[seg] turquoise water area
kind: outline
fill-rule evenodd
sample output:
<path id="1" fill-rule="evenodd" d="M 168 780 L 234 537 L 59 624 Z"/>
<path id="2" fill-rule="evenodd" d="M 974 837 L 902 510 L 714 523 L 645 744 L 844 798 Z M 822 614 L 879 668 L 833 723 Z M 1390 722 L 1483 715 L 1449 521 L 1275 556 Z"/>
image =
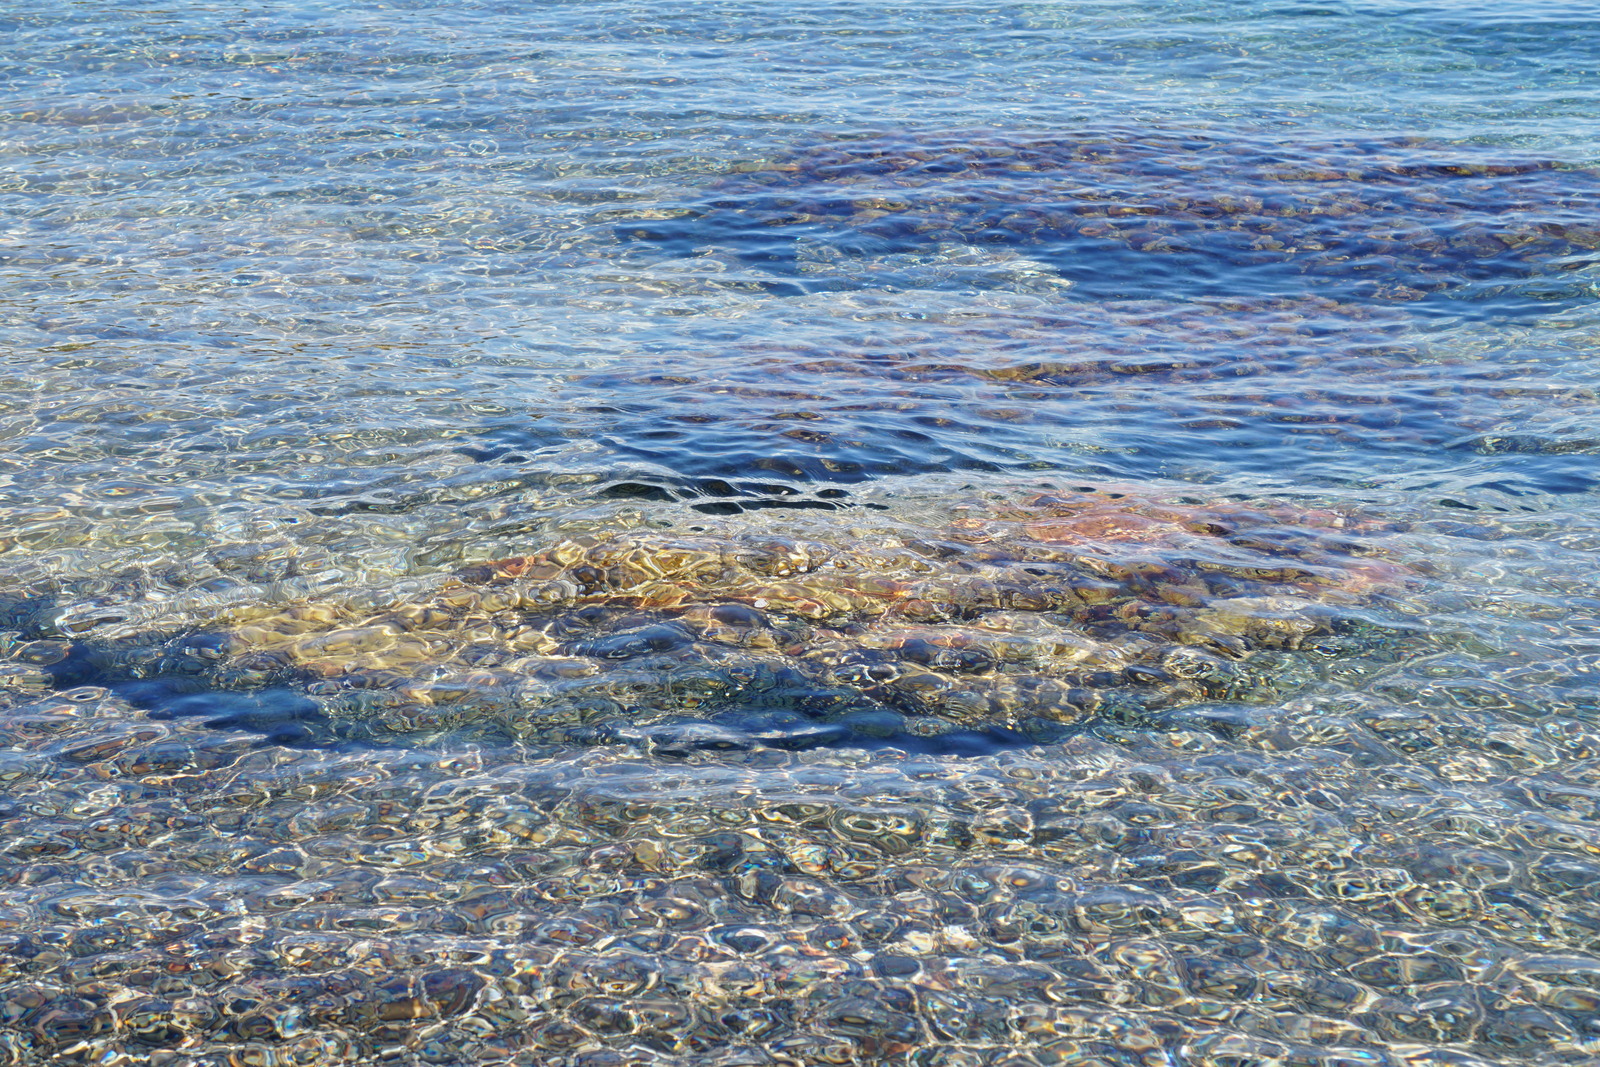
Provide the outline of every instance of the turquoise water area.
<path id="1" fill-rule="evenodd" d="M 1570 2 L 759 3 L 208 4 L 83 0 L 0 15 L 0 1064 L 1133 1065 L 1140 1067 L 1507 1067 L 1600 1064 L 1600 595 L 1600 13 Z"/>

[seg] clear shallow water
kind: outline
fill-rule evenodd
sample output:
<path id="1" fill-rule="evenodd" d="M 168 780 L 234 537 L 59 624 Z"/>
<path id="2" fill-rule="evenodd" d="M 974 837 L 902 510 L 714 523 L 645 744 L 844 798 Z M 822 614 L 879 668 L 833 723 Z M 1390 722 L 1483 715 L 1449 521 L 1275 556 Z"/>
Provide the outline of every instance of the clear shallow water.
<path id="1" fill-rule="evenodd" d="M 1600 21 L 1580 4 L 1152 4 L 1140 5 L 549 4 L 331 9 L 79 4 L 6 19 L 0 123 L 3 571 L 7 612 L 0 1054 L 16 1062 L 846 1063 L 1573 1064 L 1600 1055 L 1594 870 L 1597 287 L 1588 235 Z M 986 217 L 989 202 L 1055 209 L 1068 202 L 1148 208 L 1160 234 Z M 804 170 L 818 154 L 887 142 L 924 169 L 908 193 L 869 169 Z M 1093 136 L 1113 162 L 974 163 L 962 145 L 1075 145 Z M 1300 200 L 1283 209 L 1227 152 L 1297 168 Z M 1394 191 L 1352 161 L 1401 142 L 1411 177 Z M 800 174 L 799 205 L 762 199 L 751 183 Z M 1190 172 L 1172 137 L 1220 146 Z M 1381 242 L 1344 256 L 1326 236 Z"/>

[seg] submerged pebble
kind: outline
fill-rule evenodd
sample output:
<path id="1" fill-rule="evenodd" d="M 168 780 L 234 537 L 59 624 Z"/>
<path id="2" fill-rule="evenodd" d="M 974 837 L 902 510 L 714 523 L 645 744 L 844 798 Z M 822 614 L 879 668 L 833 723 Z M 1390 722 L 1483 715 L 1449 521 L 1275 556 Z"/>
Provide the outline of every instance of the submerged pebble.
<path id="1" fill-rule="evenodd" d="M 42 670 L 92 660 L 110 686 L 9 684 L 0 765 L 0 1047 L 13 1063 L 249 1063 L 1044 1063 L 1093 1056 L 1105 1062 L 1571 1064 L 1592 1057 L 1599 951 L 1587 900 L 1596 732 L 1537 670 L 1491 683 L 1469 655 L 1405 630 L 1430 584 L 1417 549 L 1454 533 L 1342 511 L 1209 500 L 1193 492 L 1104 486 L 974 498 L 935 526 L 853 513 L 849 525 L 744 516 L 714 534 L 681 527 L 568 536 L 434 581 L 233 610 L 205 630 L 107 643 L 47 637 L 13 645 L 12 660 Z M 256 721 L 191 713 L 130 686 L 187 678 L 192 700 L 303 701 L 319 709 L 295 744 L 264 743 Z M 1516 555 L 1509 529 L 1474 551 Z"/>
<path id="2" fill-rule="evenodd" d="M 82 690 L 8 708 L 8 722 L 59 718 L 61 729 L 38 737 L 8 726 L 9 780 L 0 833 L 4 856 L 0 1044 L 13 1063 L 739 1063 L 758 1045 L 769 1063 L 1048 1062 L 1067 1054 L 1138 1063 L 1156 1055 L 1198 1062 L 1412 1062 L 1418 1045 L 1481 1063 L 1576 1063 L 1591 1055 L 1600 952 L 1583 889 L 1591 834 L 1577 809 L 1560 816 L 1533 796 L 1555 789 L 1580 804 L 1600 735 L 1578 727 L 1553 747 L 1531 723 L 1478 742 L 1457 728 L 1423 764 L 1391 722 L 1402 709 L 1294 699 L 1259 719 L 1107 734 L 955 761 L 904 752 L 648 750 L 626 745 L 560 751 L 453 743 L 412 752 L 286 749 L 182 719 L 155 724 L 115 696 Z M 1543 764 L 1512 773 L 1506 754 L 1521 745 L 1544 751 Z M 1463 782 L 1448 767 L 1479 760 L 1488 776 Z"/>
<path id="3" fill-rule="evenodd" d="M 141 11 L 91 0 L 0 17 L 18 56 L 4 83 L 0 532 L 0 1067 L 913 1065 L 917 1067 L 1568 1067 L 1600 1063 L 1600 945 L 1595 907 L 1600 599 L 1595 597 L 1595 143 L 1589 98 L 1597 20 L 1573 5 L 1178 5 L 806 5 L 386 5 L 382 12 Z"/>

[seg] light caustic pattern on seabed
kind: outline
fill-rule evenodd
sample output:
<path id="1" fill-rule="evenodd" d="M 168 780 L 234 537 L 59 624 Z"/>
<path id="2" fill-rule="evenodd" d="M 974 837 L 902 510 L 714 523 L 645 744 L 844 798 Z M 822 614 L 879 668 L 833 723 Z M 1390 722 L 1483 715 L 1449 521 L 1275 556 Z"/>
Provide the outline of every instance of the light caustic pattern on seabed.
<path id="1" fill-rule="evenodd" d="M 1062 483 L 1029 490 L 931 483 L 921 510 L 882 476 L 1015 468 L 1041 426 L 1151 404 L 1160 391 L 1206 390 L 1178 424 L 1187 434 L 1251 434 L 1279 421 L 1328 430 L 1353 447 L 1487 447 L 1513 407 L 1558 397 L 1565 413 L 1588 411 L 1593 396 L 1489 378 L 1495 411 L 1434 396 L 1439 378 L 1475 381 L 1474 353 L 1428 351 L 1400 316 L 1317 295 L 1094 302 L 1038 297 L 1039 277 L 1017 275 L 1014 296 L 939 321 L 737 344 L 569 375 L 570 401 L 468 437 L 456 465 L 542 472 L 468 514 L 515 528 L 475 548 L 457 525 L 457 569 L 385 549 L 361 510 L 395 511 L 393 536 L 457 505 L 439 484 L 411 500 L 330 494 L 283 545 L 238 521 L 199 559 L 165 560 L 171 520 L 131 503 L 104 529 L 72 532 L 74 497 L 38 535 L 81 554 L 84 576 L 35 574 L 9 610 L 4 923 L 0 1050 L 16 1063 L 837 1063 L 1568 1064 L 1596 1054 L 1600 972 L 1592 901 L 1594 713 L 1576 666 L 1593 657 L 1592 606 L 1572 585 L 1595 547 L 1582 526 L 1445 521 L 1440 505 L 1288 506 L 1203 487 Z M 1475 254 L 1497 280 L 1582 247 L 1583 234 L 1545 220 L 1490 249 L 1481 233 L 1366 235 L 1415 260 L 1416 293 L 1484 280 L 1461 264 Z M 1505 173 L 1403 172 L 1406 181 L 1582 181 L 1569 172 L 1511 167 Z M 558 466 L 602 426 L 613 475 Z M 1313 410 L 1285 409 L 1293 381 L 1343 375 Z M 1337 297 L 1412 295 L 1352 290 L 1337 258 L 1312 257 Z M 1017 427 L 1004 452 L 949 416 Z M 1412 383 L 1397 421 L 1371 403 L 1394 379 Z M 155 532 L 130 569 L 114 543 L 144 523 Z M 314 592 L 317 561 L 354 560 L 332 592 Z M 1178 218 L 1210 242 L 1227 214 Z M 1301 246 L 1251 251 L 1299 271 Z M 840 308 L 885 308 L 883 285 Z M 1379 222 L 1410 207 L 1361 202 Z"/>
<path id="2" fill-rule="evenodd" d="M 830 524 L 743 517 L 715 537 L 682 529 L 554 538 L 536 552 L 465 568 L 408 605 L 372 592 L 240 612 L 237 627 L 100 650 L 96 669 L 217 686 L 294 685 L 345 726 L 371 715 L 362 744 L 299 748 L 204 724 L 205 702 L 136 711 L 127 676 L 44 694 L 64 641 L 17 644 L 7 676 L 3 1043 L 14 1062 L 691 1064 L 828 1063 L 1571 1064 L 1593 1057 L 1600 954 L 1591 899 L 1600 732 L 1585 723 L 1593 701 L 1556 669 L 1594 641 L 1567 570 L 1600 536 L 1526 520 L 1473 524 L 1205 499 L 1198 491 L 1105 489 L 976 499 L 933 527 L 876 516 Z M 987 715 L 1053 717 L 1061 736 L 991 744 L 962 758 L 872 742 L 884 713 L 947 730 Z M 764 658 L 782 661 L 823 699 L 787 721 L 721 715 L 713 679 Z M 1107 691 L 1166 691 L 1143 705 L 1088 701 L 1087 655 L 1155 665 Z M 1242 672 L 1275 656 L 1274 669 L 1231 693 L 1179 675 L 1186 661 Z M 1044 675 L 1061 684 L 1009 706 L 968 701 Z M 1521 641 L 1517 670 L 1484 673 L 1506 639 Z M 502 687 L 536 662 L 553 668 L 530 689 Z"/>
<path id="3" fill-rule="evenodd" d="M 819 3 L 429 5 L 398 0 L 373 13 L 77 5 L 0 18 L 22 44 L 3 57 L 0 204 L 7 210 L 0 403 L 0 1066 L 263 1067 L 276 1064 L 1044 1067 L 1563 1067 L 1600 1063 L 1600 781 L 1595 274 L 1594 15 L 1566 4 L 920 4 L 906 10 Z"/>

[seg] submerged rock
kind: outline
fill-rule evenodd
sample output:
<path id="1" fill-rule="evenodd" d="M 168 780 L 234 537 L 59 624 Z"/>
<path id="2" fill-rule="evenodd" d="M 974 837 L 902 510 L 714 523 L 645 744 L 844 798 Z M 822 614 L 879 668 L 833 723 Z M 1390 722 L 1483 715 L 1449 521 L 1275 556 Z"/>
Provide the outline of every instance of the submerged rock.
<path id="1" fill-rule="evenodd" d="M 426 590 L 366 590 L 338 599 L 233 609 L 206 631 L 105 645 L 46 643 L 21 651 L 62 684 L 109 683 L 163 717 L 198 715 L 293 742 L 467 729 L 553 743 L 633 741 L 658 747 L 741 747 L 894 742 L 952 748 L 1049 737 L 1098 719 L 1140 719 L 1165 708 L 1208 700 L 1269 698 L 1303 683 L 1316 660 L 1339 650 L 1358 610 L 1415 577 L 1382 557 L 1369 534 L 1338 513 L 1214 503 L 1133 490 L 1084 490 L 962 508 L 943 526 L 744 521 L 721 532 L 604 532 L 561 540 L 535 552 L 469 567 Z"/>

